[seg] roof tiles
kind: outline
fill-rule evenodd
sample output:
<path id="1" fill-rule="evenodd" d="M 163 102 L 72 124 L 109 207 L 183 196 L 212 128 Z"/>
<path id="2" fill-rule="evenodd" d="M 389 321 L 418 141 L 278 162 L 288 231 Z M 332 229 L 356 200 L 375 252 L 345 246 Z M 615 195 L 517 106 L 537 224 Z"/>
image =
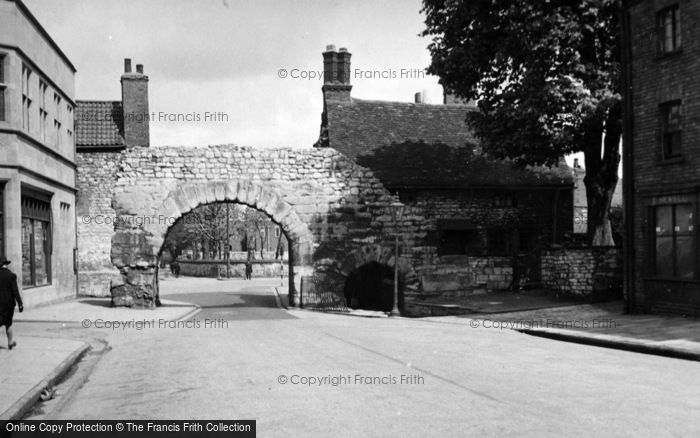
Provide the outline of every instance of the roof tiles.
<path id="1" fill-rule="evenodd" d="M 123 118 L 122 103 L 119 101 L 77 101 L 75 118 L 76 144 L 77 148 L 100 148 L 120 146 L 124 146 L 123 129 Z"/>
<path id="2" fill-rule="evenodd" d="M 361 165 L 370 169 L 389 187 L 409 187 L 462 188 L 480 186 L 528 186 L 569 185 L 573 183 L 571 169 L 564 163 L 555 168 L 537 167 L 520 168 L 507 160 L 501 160 L 487 156 L 479 152 L 478 141 L 465 122 L 467 112 L 476 110 L 474 106 L 460 105 L 433 105 L 427 104 L 361 100 L 353 98 L 349 101 L 326 100 L 326 111 L 328 146 L 338 150 Z"/>

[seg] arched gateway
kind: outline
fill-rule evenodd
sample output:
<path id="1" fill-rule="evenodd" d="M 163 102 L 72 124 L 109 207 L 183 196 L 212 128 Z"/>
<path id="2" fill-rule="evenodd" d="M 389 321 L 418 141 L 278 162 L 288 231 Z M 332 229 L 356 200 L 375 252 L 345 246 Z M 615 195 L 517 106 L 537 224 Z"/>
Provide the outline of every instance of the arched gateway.
<path id="1" fill-rule="evenodd" d="M 109 248 L 109 265 L 113 266 L 108 284 L 114 305 L 149 307 L 154 306 L 158 287 L 156 279 L 158 256 L 169 228 L 179 218 L 199 205 L 228 201 L 241 203 L 264 212 L 280 225 L 290 242 L 290 301 L 294 303 L 302 275 L 329 273 L 347 275 L 348 261 L 348 254 L 382 254 L 381 259 L 389 263 L 397 224 L 403 237 L 404 252 L 422 237 L 419 228 L 423 216 L 408 212 L 399 224 L 394 223 L 389 207 L 394 198 L 370 172 L 331 149 L 278 149 L 262 150 L 232 146 L 132 148 L 111 156 L 112 162 L 106 163 L 105 156 L 89 155 L 93 163 L 81 163 L 85 166 L 112 168 L 111 172 L 93 174 L 93 180 L 89 181 L 95 191 L 83 200 L 90 214 L 112 215 L 114 220 L 109 224 L 80 220 L 80 234 L 90 241 L 83 242 L 93 262 L 100 259 L 100 248 Z M 111 198 L 111 205 L 99 204 L 99 189 Z M 418 281 L 410 281 L 410 294 L 419 293 Z M 408 260 L 401 258 L 401 272 L 407 272 Z M 91 286 L 107 285 L 105 281 L 89 282 Z M 99 272 L 106 271 L 104 262 Z M 82 272 L 88 278 L 91 272 Z"/>

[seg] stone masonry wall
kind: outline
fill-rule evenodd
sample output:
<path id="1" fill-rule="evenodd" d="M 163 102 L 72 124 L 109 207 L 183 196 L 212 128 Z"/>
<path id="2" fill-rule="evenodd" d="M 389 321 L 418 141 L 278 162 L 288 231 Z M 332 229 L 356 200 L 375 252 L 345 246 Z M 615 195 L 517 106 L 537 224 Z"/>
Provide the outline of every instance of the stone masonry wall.
<path id="1" fill-rule="evenodd" d="M 374 260 L 393 266 L 394 235 L 401 234 L 400 274 L 406 289 L 402 294 L 408 301 L 447 291 L 445 287 L 429 288 L 442 280 L 428 278 L 431 272 L 442 272 L 448 277 L 461 276 L 467 291 L 505 289 L 512 279 L 512 266 L 509 257 L 468 257 L 461 262 L 438 256 L 436 246 L 427 242 L 429 233 L 437 231 L 437 219 L 470 217 L 472 211 L 475 220 L 504 227 L 546 221 L 552 205 L 534 200 L 529 203 L 518 200 L 518 208 L 493 208 L 485 194 L 465 195 L 462 203 L 457 193 L 446 193 L 441 197 L 426 193 L 405 201 L 406 208 L 400 223 L 394 223 L 389 207 L 394 198 L 373 174 L 333 149 L 260 149 L 223 145 L 203 147 L 171 147 L 133 148 L 119 153 L 89 152 L 79 153 L 79 254 L 82 295 L 112 296 L 114 303 L 150 307 L 158 292 L 154 277 L 158 254 L 170 225 L 196 206 L 226 200 L 239 202 L 263 211 L 282 227 L 290 242 L 290 293 L 297 289 L 301 276 L 317 272 L 345 276 L 362 261 Z M 526 200 L 539 195 L 524 195 Z"/>
<path id="2" fill-rule="evenodd" d="M 114 224 L 115 212 L 112 206 L 112 199 L 119 163 L 122 156 L 120 152 L 79 152 L 76 159 L 77 165 L 77 193 L 78 259 L 78 268 L 79 296 L 110 296 L 110 282 L 120 275 L 110 260 L 111 240 L 114 233 Z"/>
<path id="3" fill-rule="evenodd" d="M 412 253 L 413 263 L 421 280 L 423 291 L 423 296 L 464 296 L 508 289 L 513 279 L 513 273 L 512 256 L 473 256 L 463 255 L 437 256 L 434 247 L 426 247 L 414 247 Z"/>
<path id="4" fill-rule="evenodd" d="M 402 201 L 417 208 L 423 212 L 427 220 L 422 229 L 427 232 L 430 243 L 435 243 L 439 220 L 448 219 L 458 219 L 472 222 L 476 227 L 527 230 L 535 239 L 545 243 L 551 243 L 554 236 L 559 241 L 565 234 L 573 232 L 573 193 L 571 189 L 561 189 L 557 200 L 559 207 L 555 213 L 553 208 L 556 191 L 547 189 L 515 190 L 491 190 L 487 189 L 451 190 L 426 189 L 401 193 Z M 496 198 L 512 201 L 511 205 L 499 204 L 495 202 Z M 557 235 L 553 236 L 554 213 L 557 217 Z"/>
<path id="5" fill-rule="evenodd" d="M 121 304 L 151 306 L 158 285 L 153 279 L 158 252 L 169 226 L 179 217 L 198 205 L 225 200 L 240 202 L 268 213 L 296 246 L 293 263 L 297 267 L 295 275 L 311 269 L 341 272 L 341 265 L 349 253 L 367 246 L 392 247 L 396 227 L 388 207 L 394 199 L 371 172 L 357 165 L 332 149 L 256 149 L 225 145 L 193 148 L 178 147 L 134 148 L 119 154 L 87 154 L 81 158 L 84 167 L 80 187 L 84 197 L 83 212 L 91 216 L 80 225 L 84 243 L 79 248 L 85 274 L 96 274 L 90 284 L 100 284 L 101 291 L 89 290 L 92 295 L 108 295 L 107 278 L 111 281 L 112 296 L 118 295 L 123 298 Z M 403 244 L 409 248 L 426 236 L 420 228 L 425 219 L 417 209 L 408 207 L 399 226 Z M 92 215 L 111 215 L 112 224 L 97 223 Z M 119 278 L 113 278 L 112 263 L 120 270 Z"/>
<path id="6" fill-rule="evenodd" d="M 582 248 L 550 249 L 543 252 L 541 262 L 542 281 L 545 286 L 561 295 L 588 300 L 596 300 L 610 298 L 621 297 L 622 273 L 622 262 L 620 249 L 615 247 L 588 247 Z"/>
<path id="7" fill-rule="evenodd" d="M 179 275 L 199 277 L 208 277 L 212 278 L 225 277 L 227 272 L 227 266 L 226 262 L 220 261 L 180 261 L 181 270 Z M 261 261 L 255 259 L 252 263 L 252 277 L 281 277 L 281 270 L 279 261 L 269 260 Z M 234 261 L 232 260 L 230 264 L 230 274 L 231 278 L 244 278 L 246 261 Z M 282 269 L 282 275 L 286 277 L 288 274 L 288 268 L 286 263 Z"/>

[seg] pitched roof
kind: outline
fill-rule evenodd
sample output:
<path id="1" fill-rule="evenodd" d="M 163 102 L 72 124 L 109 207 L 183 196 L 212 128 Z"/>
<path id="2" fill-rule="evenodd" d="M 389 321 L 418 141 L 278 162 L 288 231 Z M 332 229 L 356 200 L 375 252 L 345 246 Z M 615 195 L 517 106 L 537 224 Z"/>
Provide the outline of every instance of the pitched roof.
<path id="1" fill-rule="evenodd" d="M 475 144 L 476 140 L 465 123 L 466 112 L 470 107 L 462 105 L 438 105 L 380 101 L 360 100 L 354 98 L 350 101 L 327 101 L 326 106 L 328 125 L 329 145 L 353 159 L 371 152 L 379 146 L 411 140 L 429 143 L 439 143 L 455 146 L 463 146 L 467 143 Z"/>
<path id="2" fill-rule="evenodd" d="M 465 122 L 467 112 L 477 110 L 474 106 L 454 104 L 440 105 L 361 100 L 354 98 L 348 101 L 327 100 L 324 118 L 328 146 L 338 150 L 361 165 L 370 169 L 389 187 L 420 187 L 453 188 L 481 187 L 569 185 L 574 184 L 571 169 L 564 163 L 555 168 L 536 167 L 518 168 L 511 161 L 492 158 L 479 152 L 478 141 Z"/>
<path id="3" fill-rule="evenodd" d="M 564 163 L 552 168 L 540 167 L 529 167 L 523 168 L 515 166 L 512 161 L 495 159 L 480 153 L 473 147 L 457 147 L 438 142 L 428 143 L 421 141 L 407 141 L 400 143 L 393 143 L 384 145 L 367 154 L 361 155 L 355 161 L 360 165 L 373 170 L 376 176 L 391 188 L 433 188 L 516 187 L 554 186 L 571 185 L 573 181 L 570 168 Z"/>
<path id="4" fill-rule="evenodd" d="M 124 146 L 123 129 L 123 118 L 122 103 L 119 101 L 77 101 L 75 116 L 75 135 L 77 148 L 102 148 L 120 146 Z"/>

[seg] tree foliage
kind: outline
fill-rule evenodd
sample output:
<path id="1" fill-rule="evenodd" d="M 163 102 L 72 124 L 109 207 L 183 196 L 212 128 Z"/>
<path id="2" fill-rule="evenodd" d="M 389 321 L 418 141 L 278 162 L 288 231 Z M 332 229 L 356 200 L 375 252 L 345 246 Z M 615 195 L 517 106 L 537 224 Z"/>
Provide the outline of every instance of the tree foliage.
<path id="1" fill-rule="evenodd" d="M 554 165 L 566 154 L 584 151 L 587 174 L 585 182 L 589 201 L 589 237 L 592 243 L 601 244 L 611 241 L 607 213 L 617 180 L 621 128 L 620 57 L 617 3 L 613 0 L 527 0 L 516 2 L 509 0 L 423 0 L 427 26 L 422 35 L 433 37 L 429 47 L 432 59 L 428 72 L 439 76 L 443 86 L 462 99 L 478 99 L 479 111 L 469 113 L 467 120 L 480 140 L 484 151 L 500 158 L 507 157 L 522 165 Z"/>
<path id="2" fill-rule="evenodd" d="M 227 233 L 231 243 L 235 240 L 241 243 L 242 249 L 254 251 L 260 248 L 260 257 L 263 258 L 263 251 L 265 235 L 270 219 L 265 213 L 241 204 L 229 203 L 213 203 L 197 207 L 185 215 L 172 226 L 167 235 L 165 245 L 173 255 L 178 255 L 188 246 L 200 247 L 203 252 L 205 258 L 225 258 Z"/>

